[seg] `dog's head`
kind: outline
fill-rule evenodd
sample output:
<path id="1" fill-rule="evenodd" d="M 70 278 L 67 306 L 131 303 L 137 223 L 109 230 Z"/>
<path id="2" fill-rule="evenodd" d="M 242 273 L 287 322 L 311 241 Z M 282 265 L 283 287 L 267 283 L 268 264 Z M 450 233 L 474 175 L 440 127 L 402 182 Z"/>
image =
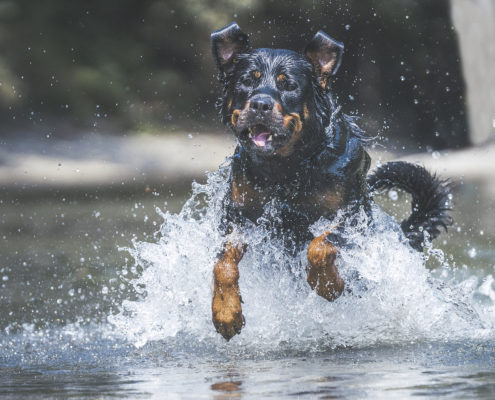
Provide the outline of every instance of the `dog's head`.
<path id="1" fill-rule="evenodd" d="M 243 33 L 237 24 L 233 23 L 211 34 L 211 42 L 214 59 L 219 70 L 219 75 L 224 86 L 219 105 L 223 122 L 231 128 L 243 147 L 263 157 L 288 157 L 314 145 L 317 141 L 321 142 L 326 127 L 329 123 L 333 105 L 329 93 L 330 87 L 329 78 L 335 74 L 340 64 L 343 51 L 343 44 L 334 40 L 320 30 L 307 46 L 303 54 L 288 50 L 259 48 L 254 50 L 250 48 L 247 35 Z"/>

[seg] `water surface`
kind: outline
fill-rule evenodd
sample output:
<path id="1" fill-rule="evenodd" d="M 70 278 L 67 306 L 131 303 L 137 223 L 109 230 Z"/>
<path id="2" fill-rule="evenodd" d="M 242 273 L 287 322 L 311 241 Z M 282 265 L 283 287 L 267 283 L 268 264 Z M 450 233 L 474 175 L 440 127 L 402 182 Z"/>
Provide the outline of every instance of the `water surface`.
<path id="1" fill-rule="evenodd" d="M 292 398 L 493 398 L 495 394 L 493 330 L 495 294 L 491 275 L 495 266 L 494 233 L 490 220 L 493 213 L 493 201 L 478 182 L 467 182 L 455 189 L 456 225 L 421 256 L 400 242 L 400 234 L 385 215 L 376 210 L 380 222 L 371 238 L 348 231 L 357 246 L 341 254 L 342 272 L 350 277 L 358 271 L 363 278 L 354 284 L 353 292 L 330 304 L 311 293 L 304 281 L 304 253 L 293 256 L 285 253 L 276 241 L 267 240 L 266 232 L 255 227 L 247 233 L 252 244 L 241 265 L 241 286 L 247 323 L 241 335 L 227 343 L 215 333 L 210 320 L 211 266 L 222 241 L 215 228 L 218 221 L 218 199 L 224 189 L 221 176 L 212 176 L 209 185 L 195 187 L 195 196 L 178 215 L 190 189 L 188 185 L 152 189 L 134 188 L 74 192 L 54 191 L 10 190 L 2 195 L 0 257 L 0 396 L 8 398 L 151 398 Z M 400 215 L 408 198 L 383 195 L 381 202 L 390 212 Z M 315 234 L 324 229 L 331 221 L 321 221 L 312 228 Z M 277 210 L 267 209 L 268 218 Z"/>

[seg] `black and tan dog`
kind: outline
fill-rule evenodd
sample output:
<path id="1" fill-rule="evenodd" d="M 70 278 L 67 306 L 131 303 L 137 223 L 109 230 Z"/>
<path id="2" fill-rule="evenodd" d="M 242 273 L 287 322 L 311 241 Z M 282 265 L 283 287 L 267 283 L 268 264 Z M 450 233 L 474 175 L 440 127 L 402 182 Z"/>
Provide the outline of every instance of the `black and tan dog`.
<path id="1" fill-rule="evenodd" d="M 338 210 L 345 210 L 350 219 L 359 207 L 370 208 L 370 190 L 398 187 L 410 192 L 414 198 L 411 217 L 402 223 L 402 228 L 414 249 L 421 250 L 426 231 L 431 239 L 439 235 L 439 227 L 448 225 L 447 186 L 420 166 L 400 162 L 386 164 L 367 177 L 371 159 L 364 148 L 365 136 L 349 116 L 345 115 L 335 103 L 331 90 L 331 78 L 338 71 L 343 51 L 343 44 L 334 40 L 321 31 L 316 34 L 302 54 L 289 50 L 259 48 L 251 50 L 246 33 L 242 32 L 237 24 L 233 23 L 211 35 L 212 50 L 223 88 L 223 94 L 218 104 L 223 123 L 231 128 L 238 142 L 233 159 L 228 194 L 224 201 L 225 209 L 226 233 L 235 225 L 241 228 L 246 219 L 256 222 L 263 212 L 265 204 L 274 200 L 280 205 L 282 217 L 274 229 L 292 240 L 294 247 L 309 242 L 308 253 L 307 280 L 311 288 L 327 300 L 333 301 L 343 293 L 345 283 L 341 278 L 335 262 L 339 244 L 339 232 L 331 232 L 312 239 L 308 227 L 321 217 L 332 218 Z M 241 306 L 238 265 L 249 243 L 227 243 L 214 268 L 213 323 L 219 333 L 228 340 L 240 332 L 244 322 Z"/>

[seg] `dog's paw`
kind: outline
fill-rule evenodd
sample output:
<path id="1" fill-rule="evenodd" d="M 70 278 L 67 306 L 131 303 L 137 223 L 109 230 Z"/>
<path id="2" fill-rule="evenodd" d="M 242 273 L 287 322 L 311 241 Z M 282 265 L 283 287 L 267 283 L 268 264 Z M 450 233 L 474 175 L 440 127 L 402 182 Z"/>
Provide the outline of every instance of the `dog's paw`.
<path id="1" fill-rule="evenodd" d="M 332 302 L 341 295 L 344 289 L 344 283 L 339 274 L 336 264 L 337 248 L 327 240 L 327 234 L 318 237 L 313 240 L 308 247 L 307 258 L 308 258 L 307 275 L 307 281 L 311 288 L 317 292 L 320 296 Z"/>
<path id="2" fill-rule="evenodd" d="M 232 289 L 230 290 L 224 290 L 221 295 L 218 291 L 214 296 L 212 305 L 213 319 L 213 323 L 217 331 L 228 341 L 235 335 L 240 333 L 245 321 L 242 314 L 241 299 L 237 290 Z"/>

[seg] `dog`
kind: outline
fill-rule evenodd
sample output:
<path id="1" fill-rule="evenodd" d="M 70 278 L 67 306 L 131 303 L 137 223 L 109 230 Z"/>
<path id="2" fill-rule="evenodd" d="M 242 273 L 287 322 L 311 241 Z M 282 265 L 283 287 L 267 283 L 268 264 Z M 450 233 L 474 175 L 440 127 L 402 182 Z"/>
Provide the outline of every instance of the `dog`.
<path id="1" fill-rule="evenodd" d="M 247 220 L 255 223 L 262 214 L 265 204 L 275 200 L 280 206 L 283 216 L 277 226 L 278 232 L 291 239 L 291 246 L 307 245 L 307 281 L 312 290 L 329 301 L 337 299 L 344 291 L 345 283 L 340 276 L 336 261 L 339 246 L 343 245 L 338 230 L 313 238 L 307 228 L 321 217 L 332 218 L 340 209 L 350 218 L 362 207 L 369 213 L 373 191 L 397 187 L 412 194 L 412 212 L 410 217 L 401 223 L 401 227 L 413 248 L 421 252 L 426 235 L 432 240 L 451 223 L 448 203 L 449 185 L 419 166 L 403 162 L 387 163 L 368 176 L 370 157 L 364 148 L 368 137 L 357 125 L 352 117 L 342 113 L 332 93 L 332 77 L 338 72 L 345 46 L 319 30 L 302 53 L 283 49 L 251 48 L 247 36 L 235 22 L 227 26 L 211 34 L 211 47 L 222 89 L 222 95 L 217 104 L 222 121 L 234 134 L 238 144 L 232 159 L 228 192 L 224 200 L 225 225 L 223 229 L 226 235 L 235 228 L 241 230 Z M 213 269 L 214 285 L 212 304 L 212 318 L 215 328 L 227 341 L 240 332 L 245 322 L 242 312 L 238 266 L 249 243 L 235 243 L 227 240 Z"/>

